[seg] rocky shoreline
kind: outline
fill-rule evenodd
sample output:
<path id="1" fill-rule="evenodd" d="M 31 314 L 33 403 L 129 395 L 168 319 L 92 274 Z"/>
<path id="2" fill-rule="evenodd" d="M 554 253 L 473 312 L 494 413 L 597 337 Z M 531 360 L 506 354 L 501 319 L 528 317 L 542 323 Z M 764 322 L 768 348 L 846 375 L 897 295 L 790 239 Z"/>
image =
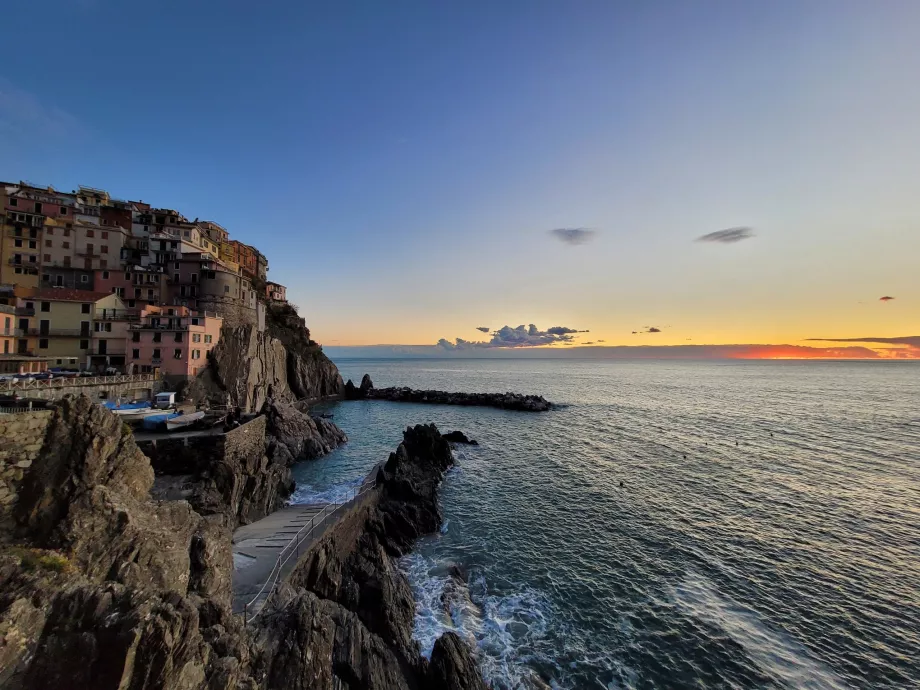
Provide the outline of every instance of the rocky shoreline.
<path id="1" fill-rule="evenodd" d="M 541 396 L 527 395 L 512 392 L 502 393 L 456 393 L 434 390 L 420 390 L 403 387 L 375 388 L 369 376 L 365 374 L 359 387 L 350 380 L 344 385 L 344 396 L 346 400 L 382 400 L 394 402 L 409 402 L 414 403 L 490 407 L 507 410 L 533 412 L 542 412 L 551 410 L 554 405 Z"/>
<path id="2" fill-rule="evenodd" d="M 50 414 L 42 448 L 23 474 L 10 516 L 12 526 L 0 536 L 0 687 L 22 689 L 176 690 L 350 688 L 423 690 L 439 688 L 479 690 L 485 687 L 468 646 L 449 632 L 437 644 L 429 662 L 412 639 L 414 603 L 407 580 L 394 563 L 421 535 L 437 530 L 442 520 L 437 501 L 437 487 L 453 460 L 449 444 L 433 425 L 407 428 L 403 441 L 378 473 L 378 483 L 368 499 L 349 509 L 303 556 L 288 581 L 276 590 L 259 616 L 246 627 L 231 611 L 231 533 L 225 514 L 201 515 L 186 501 L 166 501 L 150 498 L 155 473 L 120 420 L 86 397 L 63 400 Z"/>

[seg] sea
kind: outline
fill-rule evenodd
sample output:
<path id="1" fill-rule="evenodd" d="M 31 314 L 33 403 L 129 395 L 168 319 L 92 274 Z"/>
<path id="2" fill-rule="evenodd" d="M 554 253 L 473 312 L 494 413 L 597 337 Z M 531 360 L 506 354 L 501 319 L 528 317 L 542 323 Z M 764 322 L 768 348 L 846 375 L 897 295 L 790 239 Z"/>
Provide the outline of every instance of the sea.
<path id="1" fill-rule="evenodd" d="M 460 430 L 480 443 L 455 449 L 456 463 L 440 489 L 445 526 L 400 561 L 416 598 L 415 637 L 426 655 L 440 634 L 452 629 L 472 644 L 486 680 L 497 690 L 524 688 L 920 688 L 920 365 L 905 362 L 751 361 L 354 360 L 336 361 L 344 377 L 357 381 L 367 372 L 378 387 L 394 385 L 471 392 L 518 392 L 542 395 L 559 406 L 546 414 L 370 401 L 333 403 L 325 408 L 351 440 L 327 457 L 295 467 L 296 503 L 341 497 L 397 446 L 406 425 L 433 422 L 443 431 Z"/>

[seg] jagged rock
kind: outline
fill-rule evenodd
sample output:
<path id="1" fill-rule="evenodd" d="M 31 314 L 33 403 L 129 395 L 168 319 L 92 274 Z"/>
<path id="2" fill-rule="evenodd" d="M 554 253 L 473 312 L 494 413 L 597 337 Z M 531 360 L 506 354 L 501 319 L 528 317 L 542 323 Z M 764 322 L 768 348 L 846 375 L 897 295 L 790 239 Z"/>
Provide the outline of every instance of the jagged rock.
<path id="1" fill-rule="evenodd" d="M 365 374 L 362 378 L 360 385 L 360 391 L 366 394 L 369 390 L 373 388 L 374 386 L 369 374 Z"/>
<path id="2" fill-rule="evenodd" d="M 428 671 L 428 687 L 432 690 L 486 690 L 487 686 L 482 678 L 468 647 L 454 632 L 447 632 L 438 638 L 435 642 L 431 656 Z"/>
<path id="3" fill-rule="evenodd" d="M 343 443 L 347 442 L 347 435 L 331 421 L 318 417 L 312 417 L 302 412 L 293 405 L 280 404 L 270 399 L 261 410 L 267 419 L 267 431 L 275 444 L 284 447 L 294 461 L 310 460 L 324 455 Z"/>
<path id="4" fill-rule="evenodd" d="M 443 434 L 444 438 L 450 442 L 455 443 L 471 445 L 479 445 L 478 441 L 468 438 L 462 431 L 454 431 Z"/>
<path id="5" fill-rule="evenodd" d="M 343 391 L 342 378 L 334 364 L 323 353 L 321 347 L 310 338 L 310 332 L 291 304 L 276 304 L 269 307 L 266 317 L 266 329 L 269 336 L 281 342 L 286 351 L 287 375 L 288 386 L 297 398 L 317 399 L 324 397 L 341 395 Z"/>

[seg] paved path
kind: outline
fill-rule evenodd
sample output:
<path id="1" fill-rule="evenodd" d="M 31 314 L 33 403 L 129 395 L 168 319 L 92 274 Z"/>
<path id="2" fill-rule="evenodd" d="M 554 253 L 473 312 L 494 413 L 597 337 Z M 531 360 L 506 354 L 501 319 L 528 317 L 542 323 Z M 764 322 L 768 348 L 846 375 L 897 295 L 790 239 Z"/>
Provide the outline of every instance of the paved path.
<path id="1" fill-rule="evenodd" d="M 349 510 L 374 488 L 377 470 L 383 463 L 373 468 L 359 487 L 354 488 L 350 500 L 340 503 L 327 503 L 292 505 L 275 512 L 253 523 L 239 527 L 233 534 L 233 612 L 238 613 L 246 612 L 250 616 L 255 615 L 269 595 L 273 581 L 286 578 L 295 567 L 299 556 L 303 553 Z M 280 555 L 283 562 L 279 572 L 275 570 Z"/>

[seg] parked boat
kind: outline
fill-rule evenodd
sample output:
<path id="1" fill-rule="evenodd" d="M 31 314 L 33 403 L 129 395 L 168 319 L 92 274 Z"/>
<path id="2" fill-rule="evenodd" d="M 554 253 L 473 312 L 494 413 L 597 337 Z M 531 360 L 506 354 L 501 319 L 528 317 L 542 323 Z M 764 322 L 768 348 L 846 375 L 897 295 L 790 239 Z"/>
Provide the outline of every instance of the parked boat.
<path id="1" fill-rule="evenodd" d="M 168 431 L 175 431 L 189 426 L 197 422 L 205 417 L 205 411 L 198 411 L 173 417 L 166 420 L 166 427 Z"/>
<path id="2" fill-rule="evenodd" d="M 176 412 L 164 413 L 161 411 L 157 410 L 156 413 L 146 416 L 142 420 L 142 426 L 145 430 L 152 431 L 163 430 L 169 420 L 182 416 L 181 413 Z"/>
<path id="3" fill-rule="evenodd" d="M 115 412 L 125 423 L 134 423 L 155 415 L 162 415 L 163 411 L 148 407 L 135 410 L 124 410 L 119 412 Z"/>
<path id="4" fill-rule="evenodd" d="M 102 405 L 117 415 L 121 415 L 136 414 L 138 411 L 151 409 L 151 405 L 150 401 L 136 401 L 128 403 L 123 403 L 115 401 L 102 401 Z"/>

